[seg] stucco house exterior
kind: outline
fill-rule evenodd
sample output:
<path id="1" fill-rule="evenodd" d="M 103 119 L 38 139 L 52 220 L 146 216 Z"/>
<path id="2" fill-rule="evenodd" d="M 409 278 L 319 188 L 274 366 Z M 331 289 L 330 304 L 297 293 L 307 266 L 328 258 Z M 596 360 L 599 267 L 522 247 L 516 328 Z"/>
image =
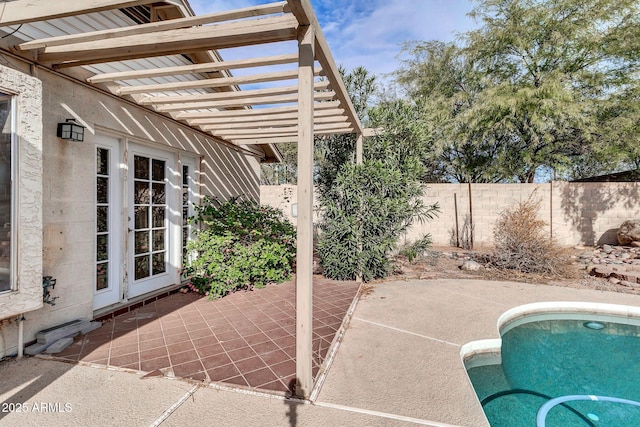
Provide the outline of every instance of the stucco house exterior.
<path id="1" fill-rule="evenodd" d="M 192 232 L 186 220 L 203 195 L 226 197 L 238 195 L 259 199 L 259 163 L 279 160 L 275 142 L 303 142 L 301 153 L 311 175 L 313 134 L 324 133 L 363 133 L 308 0 L 292 0 L 196 17 L 184 0 L 92 0 L 88 2 L 20 0 L 0 3 L 0 215 L 0 357 L 20 353 L 24 344 L 34 340 L 36 332 L 77 319 L 89 319 L 129 310 L 180 286 L 183 249 Z M 298 279 L 311 276 L 310 236 L 299 225 Z M 250 53 L 233 54 L 241 59 L 222 60 L 219 49 L 245 49 Z M 302 200 L 298 219 L 311 227 L 310 212 Z M 73 125 L 81 134 L 68 134 L 64 128 Z M 282 43 L 294 52 L 282 55 Z"/>

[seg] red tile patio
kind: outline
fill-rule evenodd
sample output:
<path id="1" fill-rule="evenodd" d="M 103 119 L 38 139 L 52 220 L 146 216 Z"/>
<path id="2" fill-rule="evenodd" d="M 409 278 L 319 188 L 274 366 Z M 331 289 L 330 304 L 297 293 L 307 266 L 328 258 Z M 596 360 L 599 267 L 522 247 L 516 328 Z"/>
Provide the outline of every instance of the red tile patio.
<path id="1" fill-rule="evenodd" d="M 64 360 L 85 362 L 146 372 L 150 375 L 165 375 L 206 382 L 210 381 L 280 392 L 290 392 L 290 385 L 295 382 L 295 286 L 293 281 L 247 292 L 242 291 L 214 301 L 192 293 L 176 293 L 114 318 L 98 329 L 76 339 L 72 345 L 56 356 Z M 358 284 L 354 282 L 337 282 L 314 276 L 313 299 L 313 373 L 315 378 L 349 308 L 358 292 Z"/>

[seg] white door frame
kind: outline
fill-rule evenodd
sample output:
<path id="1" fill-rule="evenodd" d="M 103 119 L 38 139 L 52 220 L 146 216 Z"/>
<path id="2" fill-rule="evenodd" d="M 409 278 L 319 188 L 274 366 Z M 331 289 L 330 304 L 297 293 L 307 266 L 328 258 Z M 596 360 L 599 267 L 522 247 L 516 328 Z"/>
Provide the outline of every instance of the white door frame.
<path id="1" fill-rule="evenodd" d="M 181 210 L 179 206 L 180 200 L 178 195 L 181 191 L 180 178 L 180 172 L 177 168 L 178 163 L 176 153 L 129 142 L 128 147 L 128 179 L 127 186 L 128 194 L 127 199 L 128 211 L 127 266 L 128 285 L 127 290 L 127 298 L 131 298 L 163 288 L 179 282 L 180 258 L 178 249 L 181 239 Z M 135 185 L 135 176 L 134 163 L 136 155 L 153 159 L 165 161 L 165 189 L 166 205 L 164 225 L 165 229 L 164 246 L 166 251 L 165 262 L 165 272 L 138 279 L 136 279 L 135 262 L 135 213 L 134 209 Z"/>
<path id="2" fill-rule="evenodd" d="M 186 207 L 188 217 L 195 215 L 195 205 L 198 205 L 200 201 L 199 186 L 199 161 L 198 157 L 182 154 L 180 156 L 181 171 L 181 181 L 182 186 L 181 197 L 182 197 L 182 191 L 187 190 L 188 202 L 185 206 L 183 198 L 181 198 L 182 216 L 182 220 L 180 232 L 180 243 L 181 249 L 184 242 L 184 237 L 183 232 L 187 231 L 187 241 L 191 239 L 193 235 L 194 226 L 189 224 L 185 225 L 184 211 Z M 184 263 L 182 251 L 180 251 L 178 263 L 182 266 Z M 188 174 L 186 183 L 184 179 L 184 167 L 188 167 Z"/>
<path id="3" fill-rule="evenodd" d="M 119 139 L 113 137 L 97 134 L 94 152 L 94 188 L 96 192 L 95 206 L 96 212 L 94 219 L 94 230 L 96 241 L 94 248 L 94 264 L 96 268 L 93 275 L 93 310 L 99 309 L 122 301 L 123 296 L 121 284 L 121 246 L 122 227 L 121 214 L 122 180 L 121 159 L 121 143 Z M 97 195 L 98 172 L 97 161 L 98 149 L 108 149 L 108 176 L 101 176 L 108 180 L 108 205 L 99 202 Z M 107 210 L 107 232 L 99 232 L 98 227 L 98 211 L 99 207 Z M 108 263 L 97 259 L 98 247 L 102 241 L 101 236 L 106 236 L 107 245 Z M 97 289 L 98 281 L 98 272 L 105 268 L 107 274 L 106 287 L 100 290 Z"/>

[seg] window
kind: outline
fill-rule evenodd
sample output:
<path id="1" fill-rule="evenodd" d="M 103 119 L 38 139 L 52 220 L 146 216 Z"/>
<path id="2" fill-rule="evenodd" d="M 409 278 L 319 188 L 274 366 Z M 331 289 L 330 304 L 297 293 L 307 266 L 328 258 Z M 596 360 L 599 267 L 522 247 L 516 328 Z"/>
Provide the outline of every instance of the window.
<path id="1" fill-rule="evenodd" d="M 110 231 L 109 222 L 110 200 L 109 195 L 110 191 L 110 150 L 106 148 L 98 147 L 96 151 L 97 174 L 96 179 L 96 199 L 97 203 L 96 210 L 96 231 L 97 235 L 96 244 L 96 291 L 100 291 L 109 287 L 108 273 L 109 267 L 110 241 L 109 243 Z"/>
<path id="2" fill-rule="evenodd" d="M 192 202 L 190 195 L 190 182 L 189 165 L 183 165 L 182 168 L 182 256 L 183 266 L 187 258 L 187 244 L 191 234 L 191 225 L 188 223 Z"/>
<path id="3" fill-rule="evenodd" d="M 15 243 L 12 231 L 14 190 L 13 186 L 14 178 L 14 136 L 15 122 L 14 97 L 0 93 L 0 292 L 10 291 L 13 287 L 13 266 L 14 260 L 12 256 Z"/>
<path id="4" fill-rule="evenodd" d="M 166 189 L 167 185 L 166 174 L 166 161 L 137 155 L 134 158 L 134 185 L 135 237 L 134 241 L 135 261 L 135 280 L 138 280 L 165 273 L 168 256 L 166 247 L 167 243 L 167 233 L 168 221 L 166 217 L 167 207 Z"/>

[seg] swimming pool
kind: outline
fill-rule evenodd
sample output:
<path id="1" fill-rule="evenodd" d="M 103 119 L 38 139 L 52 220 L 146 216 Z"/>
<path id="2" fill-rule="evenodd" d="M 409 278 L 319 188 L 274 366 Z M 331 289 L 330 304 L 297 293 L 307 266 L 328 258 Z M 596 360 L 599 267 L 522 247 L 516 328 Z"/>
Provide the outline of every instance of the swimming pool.
<path id="1" fill-rule="evenodd" d="M 640 316 L 633 315 L 637 309 L 632 307 L 605 305 L 582 305 L 577 312 L 571 312 L 572 303 L 554 310 L 548 307 L 546 311 L 543 304 L 524 306 L 505 314 L 498 323 L 502 339 L 471 343 L 463 348 L 463 356 L 469 377 L 492 427 L 563 426 L 640 426 Z"/>

